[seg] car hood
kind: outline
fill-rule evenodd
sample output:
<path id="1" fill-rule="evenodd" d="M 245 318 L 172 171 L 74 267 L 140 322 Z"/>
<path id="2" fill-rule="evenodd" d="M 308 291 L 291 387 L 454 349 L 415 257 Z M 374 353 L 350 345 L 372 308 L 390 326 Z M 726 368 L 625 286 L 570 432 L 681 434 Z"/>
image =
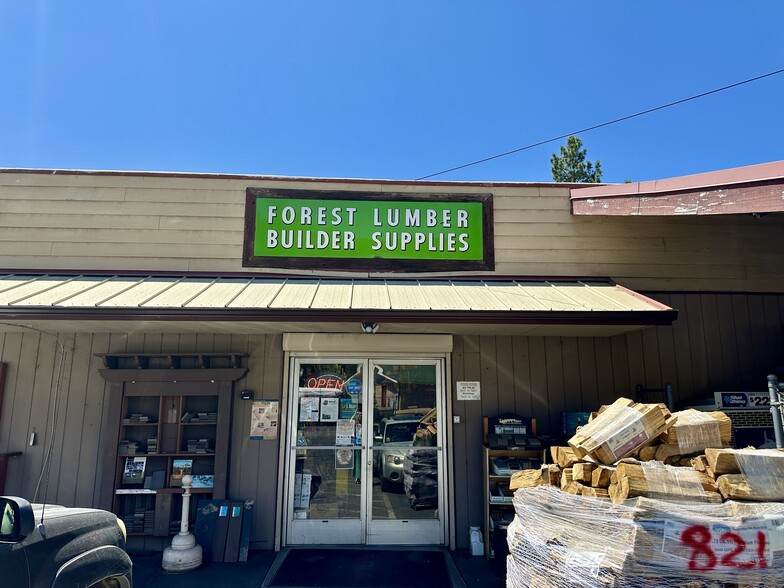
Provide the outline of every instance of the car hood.
<path id="1" fill-rule="evenodd" d="M 402 442 L 395 442 L 385 443 L 376 447 L 376 449 L 390 449 L 381 453 L 396 454 L 404 456 L 406 451 L 413 448 L 410 441 L 404 441 Z"/>
<path id="2" fill-rule="evenodd" d="M 32 504 L 32 506 L 36 521 L 40 521 L 42 513 L 44 516 L 44 520 L 47 521 L 65 517 L 78 516 L 100 512 L 96 509 L 76 507 L 65 507 L 60 505 L 50 504 Z"/>
<path id="3" fill-rule="evenodd" d="M 54 542 L 62 546 L 62 551 L 58 556 L 69 557 L 74 555 L 74 549 L 78 552 L 84 551 L 84 544 L 104 545 L 109 544 L 124 548 L 125 544 L 125 537 L 117 518 L 114 514 L 104 510 L 90 508 L 68 507 L 57 505 L 32 504 L 36 525 L 41 522 L 43 513 L 44 532 L 46 536 L 47 542 Z M 37 528 L 28 539 L 30 544 L 35 544 L 42 540 L 41 529 Z"/>

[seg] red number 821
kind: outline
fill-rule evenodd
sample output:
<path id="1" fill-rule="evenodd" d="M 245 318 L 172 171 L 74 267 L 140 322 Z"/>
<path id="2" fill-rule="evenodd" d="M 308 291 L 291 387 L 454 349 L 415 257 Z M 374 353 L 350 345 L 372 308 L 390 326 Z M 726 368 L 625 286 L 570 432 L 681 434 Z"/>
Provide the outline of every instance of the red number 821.
<path id="1" fill-rule="evenodd" d="M 715 569 L 719 563 L 723 566 L 742 569 L 750 569 L 756 566 L 765 570 L 768 566 L 765 556 L 766 536 L 762 531 L 757 531 L 757 557 L 747 561 L 737 561 L 736 558 L 746 550 L 747 543 L 739 534 L 732 532 L 725 532 L 719 537 L 719 541 L 725 543 L 734 543 L 734 548 L 719 559 L 710 545 L 712 536 L 710 530 L 705 525 L 695 525 L 689 527 L 681 534 L 681 542 L 692 548 L 692 553 L 688 563 L 688 569 L 692 571 L 707 571 Z"/>

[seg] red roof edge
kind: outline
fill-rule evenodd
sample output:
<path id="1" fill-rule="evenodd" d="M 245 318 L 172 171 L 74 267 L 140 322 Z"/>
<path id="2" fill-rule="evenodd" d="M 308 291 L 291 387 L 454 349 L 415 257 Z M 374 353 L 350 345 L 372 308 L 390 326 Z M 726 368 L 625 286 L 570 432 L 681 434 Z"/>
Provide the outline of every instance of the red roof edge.
<path id="1" fill-rule="evenodd" d="M 570 191 L 570 197 L 572 201 L 578 200 L 629 196 L 652 195 L 671 192 L 693 190 L 715 187 L 784 179 L 784 160 L 772 162 L 666 179 L 611 185 L 584 187 L 573 187 Z"/>

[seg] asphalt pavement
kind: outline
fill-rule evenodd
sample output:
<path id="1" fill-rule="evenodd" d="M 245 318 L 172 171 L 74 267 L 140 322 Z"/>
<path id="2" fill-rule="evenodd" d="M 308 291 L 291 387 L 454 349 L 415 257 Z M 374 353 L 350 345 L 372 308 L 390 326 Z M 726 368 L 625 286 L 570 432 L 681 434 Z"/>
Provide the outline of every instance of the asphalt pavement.
<path id="1" fill-rule="evenodd" d="M 278 553 L 271 550 L 250 551 L 247 562 L 229 563 L 204 562 L 198 569 L 187 572 L 166 572 L 161 568 L 162 552 L 131 555 L 134 566 L 133 570 L 134 588 L 193 588 L 201 586 L 208 586 L 240 588 L 260 588 L 268 572 L 272 568 Z M 472 556 L 468 550 L 456 550 L 449 553 L 466 587 L 504 588 L 505 581 L 502 569 L 480 556 Z M 405 581 L 401 578 L 401 588 L 405 588 Z M 334 582 L 330 585 L 340 585 Z"/>

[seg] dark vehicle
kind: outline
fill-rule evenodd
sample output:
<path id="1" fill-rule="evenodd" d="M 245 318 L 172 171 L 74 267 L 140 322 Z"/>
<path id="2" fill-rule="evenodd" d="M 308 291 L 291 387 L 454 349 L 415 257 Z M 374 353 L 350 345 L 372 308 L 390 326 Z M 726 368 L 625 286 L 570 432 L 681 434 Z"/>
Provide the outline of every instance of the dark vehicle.
<path id="1" fill-rule="evenodd" d="M 0 497 L 0 584 L 5 588 L 71 587 L 100 588 L 132 588 L 132 562 L 125 551 L 126 531 L 123 522 L 111 513 L 99 509 L 73 508 L 51 505 L 32 505 L 26 500 L 16 497 Z"/>

